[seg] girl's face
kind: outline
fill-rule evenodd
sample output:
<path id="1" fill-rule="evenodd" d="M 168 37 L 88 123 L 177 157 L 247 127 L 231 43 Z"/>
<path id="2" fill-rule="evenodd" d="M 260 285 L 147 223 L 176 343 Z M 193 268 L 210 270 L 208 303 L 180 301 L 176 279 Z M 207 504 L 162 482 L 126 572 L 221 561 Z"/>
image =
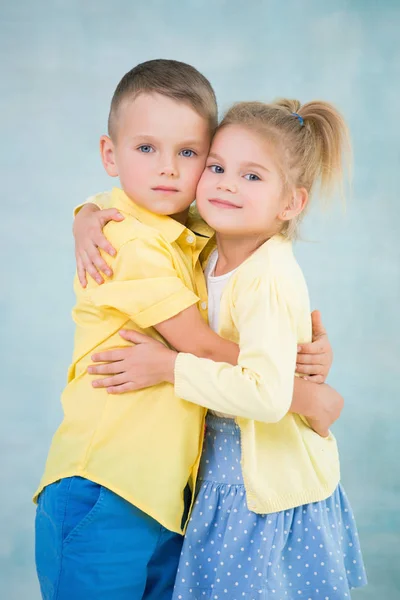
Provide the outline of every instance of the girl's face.
<path id="1" fill-rule="evenodd" d="M 227 125 L 217 132 L 212 143 L 205 170 L 199 182 L 196 196 L 198 209 L 205 221 L 219 233 L 227 235 L 270 237 L 280 230 L 287 212 L 282 178 L 273 151 L 273 146 L 255 132 L 241 125 Z"/>

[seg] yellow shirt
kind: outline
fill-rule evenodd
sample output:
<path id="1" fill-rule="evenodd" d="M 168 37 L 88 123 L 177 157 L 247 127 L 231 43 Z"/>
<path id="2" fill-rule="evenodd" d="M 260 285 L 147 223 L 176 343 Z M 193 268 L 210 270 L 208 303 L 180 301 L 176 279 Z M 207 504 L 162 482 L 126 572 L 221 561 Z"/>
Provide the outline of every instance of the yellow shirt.
<path id="1" fill-rule="evenodd" d="M 240 353 L 237 366 L 215 362 L 183 353 L 178 355 L 175 368 L 175 389 L 178 396 L 206 408 L 238 416 L 237 421 L 241 431 L 242 467 L 249 509 L 258 513 L 270 513 L 325 499 L 332 494 L 339 481 L 340 473 L 336 442 L 333 436 L 322 438 L 311 429 L 302 417 L 288 412 L 292 398 L 297 345 L 311 340 L 311 324 L 308 291 L 303 275 L 293 255 L 291 243 L 282 236 L 275 236 L 260 247 L 232 276 L 222 296 L 219 320 L 219 335 L 240 344 Z"/>
<path id="2" fill-rule="evenodd" d="M 194 487 L 203 438 L 205 409 L 177 398 L 172 385 L 167 383 L 143 390 L 110 396 L 105 389 L 94 389 L 91 384 L 94 377 L 86 372 L 93 353 L 129 344 L 117 334 L 122 328 L 135 330 L 161 340 L 153 325 L 170 318 L 199 301 L 202 315 L 207 320 L 206 287 L 199 256 L 203 249 L 202 258 L 211 248 L 212 231 L 192 210 L 186 227 L 168 217 L 156 215 L 136 205 L 119 189 L 113 189 L 110 202 L 109 194 L 100 198 L 100 203 L 117 208 L 125 217 L 124 222 L 107 224 L 105 234 L 117 251 L 115 258 L 107 258 L 114 272 L 113 277 L 100 286 L 91 279 L 84 290 L 75 278 L 76 307 L 72 310 L 76 328 L 72 365 L 69 369 L 68 382 L 62 396 L 64 418 L 53 439 L 43 477 L 35 496 L 35 500 L 43 487 L 61 478 L 72 476 L 84 477 L 107 487 L 150 515 L 171 531 L 181 532 L 184 507 L 184 491 L 188 482 Z"/>

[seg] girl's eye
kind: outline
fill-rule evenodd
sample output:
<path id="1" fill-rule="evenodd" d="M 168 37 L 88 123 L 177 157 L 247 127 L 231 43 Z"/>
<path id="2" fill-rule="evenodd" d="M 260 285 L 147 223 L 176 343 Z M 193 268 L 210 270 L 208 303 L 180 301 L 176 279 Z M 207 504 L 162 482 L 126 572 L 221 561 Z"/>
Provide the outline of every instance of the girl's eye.
<path id="1" fill-rule="evenodd" d="M 244 178 L 250 181 L 260 181 L 260 177 L 252 173 L 251 173 L 244 175 Z"/>
<path id="2" fill-rule="evenodd" d="M 221 166 L 217 165 L 210 165 L 208 168 L 214 173 L 220 174 L 224 173 L 224 170 Z"/>
<path id="3" fill-rule="evenodd" d="M 139 146 L 138 150 L 143 153 L 149 153 L 154 152 L 154 149 L 149 145 L 143 145 Z"/>
<path id="4" fill-rule="evenodd" d="M 180 154 L 181 156 L 189 158 L 195 156 L 196 154 L 193 150 L 187 149 L 185 149 L 180 152 Z"/>

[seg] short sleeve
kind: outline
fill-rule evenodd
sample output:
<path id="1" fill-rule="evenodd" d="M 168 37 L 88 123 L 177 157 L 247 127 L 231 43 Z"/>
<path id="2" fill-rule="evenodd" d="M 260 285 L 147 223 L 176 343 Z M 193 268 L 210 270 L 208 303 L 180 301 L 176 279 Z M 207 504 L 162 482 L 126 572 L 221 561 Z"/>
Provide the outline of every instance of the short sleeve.
<path id="1" fill-rule="evenodd" d="M 79 211 L 87 204 L 93 204 L 97 206 L 100 210 L 107 209 L 112 207 L 111 201 L 112 201 L 112 191 L 107 191 L 91 196 L 85 200 L 85 202 L 75 207 L 73 213 L 73 217 L 75 218 Z"/>
<path id="2" fill-rule="evenodd" d="M 171 249 L 161 238 L 131 240 L 122 246 L 111 265 L 114 272 L 113 278 L 100 285 L 88 290 L 90 300 L 97 306 L 111 307 L 125 314 L 141 328 L 151 327 L 172 317 L 198 302 L 199 298 L 188 288 L 177 274 Z"/>

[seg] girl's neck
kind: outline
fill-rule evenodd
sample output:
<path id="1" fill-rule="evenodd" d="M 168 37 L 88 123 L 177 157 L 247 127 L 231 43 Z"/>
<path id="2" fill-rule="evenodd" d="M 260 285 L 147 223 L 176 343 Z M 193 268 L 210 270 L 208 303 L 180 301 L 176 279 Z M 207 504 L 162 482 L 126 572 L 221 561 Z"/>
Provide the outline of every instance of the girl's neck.
<path id="1" fill-rule="evenodd" d="M 270 236 L 263 237 L 257 236 L 241 237 L 227 236 L 217 233 L 216 237 L 218 252 L 218 260 L 215 269 L 215 275 L 218 276 L 223 275 L 237 268 L 257 250 L 264 242 L 268 240 Z"/>

